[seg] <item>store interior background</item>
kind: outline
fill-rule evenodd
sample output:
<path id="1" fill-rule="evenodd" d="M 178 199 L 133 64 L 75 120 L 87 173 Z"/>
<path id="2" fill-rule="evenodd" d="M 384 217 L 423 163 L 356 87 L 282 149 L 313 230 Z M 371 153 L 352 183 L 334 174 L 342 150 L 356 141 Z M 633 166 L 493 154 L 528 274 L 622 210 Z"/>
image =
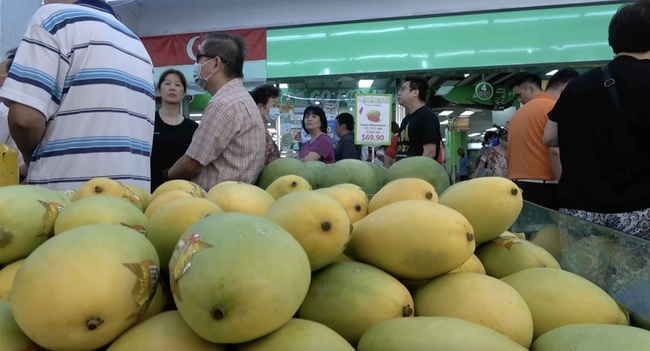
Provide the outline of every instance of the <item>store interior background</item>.
<path id="1" fill-rule="evenodd" d="M 564 36 L 562 21 L 576 21 L 562 13 L 562 8 L 574 6 L 611 5 L 613 9 L 625 1 L 531 0 L 468 0 L 461 2 L 450 0 L 405 0 L 398 2 L 391 0 L 358 1 L 332 0 L 325 2 L 311 2 L 295 0 L 276 0 L 271 3 L 263 0 L 183 0 L 108 0 L 122 20 L 134 33 L 141 37 L 255 28 L 265 28 L 269 31 L 288 33 L 309 33 L 310 28 L 326 27 L 338 24 L 367 24 L 400 19 L 441 18 L 477 14 L 504 13 L 548 8 L 557 10 L 560 15 L 550 16 L 540 24 L 539 30 L 520 33 L 520 24 L 540 19 L 522 17 L 500 31 L 487 34 L 480 31 L 464 33 L 464 37 L 480 45 L 482 41 L 489 41 L 501 47 L 501 42 L 508 42 L 513 47 L 535 46 L 537 42 L 549 44 L 549 37 L 561 43 Z M 534 51 L 520 63 L 516 52 L 510 62 L 485 62 L 479 57 L 458 60 L 457 66 L 450 58 L 442 68 L 434 64 L 417 69 L 388 58 L 385 65 L 355 66 L 346 73 L 307 69 L 298 65 L 287 66 L 285 71 L 279 70 L 275 62 L 262 61 L 265 70 L 246 75 L 245 85 L 250 89 L 265 82 L 282 86 L 283 94 L 290 96 L 302 92 L 308 95 L 305 103 L 331 105 L 331 100 L 350 99 L 350 92 L 358 91 L 395 93 L 405 76 L 420 75 L 427 79 L 436 95 L 429 103 L 439 117 L 444 134 L 447 119 L 470 113 L 470 130 L 465 133 L 461 144 L 476 148 L 476 144 L 468 143 L 480 139 L 482 133 L 496 125 L 505 126 L 516 106 L 510 94 L 504 107 L 482 104 L 468 94 L 478 82 L 485 81 L 497 87 L 507 84 L 514 74 L 524 71 L 538 73 L 544 80 L 550 77 L 547 73 L 555 69 L 571 67 L 582 72 L 602 62 L 605 58 L 602 51 L 594 56 L 585 56 L 582 63 L 574 57 L 564 60 L 564 56 L 537 64 Z M 30 15 L 40 4 L 41 0 L 0 0 L 0 45 L 4 51 L 17 45 Z M 324 68 L 331 57 L 353 57 L 359 54 L 354 46 L 320 45 L 310 41 L 288 53 L 277 52 L 287 47 L 280 45 L 269 46 L 269 57 L 303 56 L 309 58 L 324 58 Z M 190 82 L 189 96 L 182 112 L 200 121 L 203 106 L 209 97 L 202 93 Z M 447 38 L 413 37 L 410 48 L 426 47 L 432 53 Z M 606 46 L 606 31 L 601 28 L 581 28 L 585 31 L 599 31 L 597 45 Z M 378 42 L 382 49 L 403 48 L 402 43 L 392 40 Z M 398 121 L 404 116 L 404 110 L 395 105 L 395 116 Z M 360 80 L 373 82 L 366 88 L 358 88 Z M 388 28 L 385 33 L 374 33 L 382 37 L 393 38 Z M 339 112 L 350 108 L 347 104 L 338 104 Z M 593 33 L 586 33 L 584 37 L 593 38 Z M 467 43 L 459 42 L 458 47 L 465 47 Z M 584 34 L 567 32 L 567 36 Z M 361 45 L 359 51 L 369 49 Z M 344 90 L 346 97 L 340 95 Z"/>

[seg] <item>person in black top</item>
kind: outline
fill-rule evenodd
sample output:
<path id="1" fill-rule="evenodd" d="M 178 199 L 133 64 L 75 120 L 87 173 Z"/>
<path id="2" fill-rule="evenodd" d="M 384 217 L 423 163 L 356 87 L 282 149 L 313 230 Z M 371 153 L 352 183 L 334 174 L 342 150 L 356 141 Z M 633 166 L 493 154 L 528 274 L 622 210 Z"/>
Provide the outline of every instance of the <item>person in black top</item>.
<path id="1" fill-rule="evenodd" d="M 418 77 L 406 78 L 398 93 L 397 98 L 398 103 L 404 107 L 408 114 L 402 121 L 398 139 L 398 143 L 396 161 L 407 157 L 418 156 L 424 156 L 437 160 L 441 149 L 441 137 L 439 120 L 432 110 L 425 106 L 425 101 L 429 87 L 427 82 L 424 78 Z"/>
<path id="2" fill-rule="evenodd" d="M 191 142 L 194 132 L 198 127 L 198 123 L 179 114 L 180 104 L 184 97 L 188 85 L 182 72 L 173 69 L 169 69 L 161 74 L 157 87 L 162 100 L 161 108 L 156 113 L 151 158 L 151 193 L 164 182 L 162 176 L 163 170 L 170 167 L 185 153 Z"/>
<path id="3" fill-rule="evenodd" d="M 336 118 L 336 134 L 340 139 L 336 145 L 335 150 L 335 160 L 338 161 L 344 159 L 354 159 L 361 160 L 361 146 L 354 143 L 354 117 L 349 113 L 341 113 Z"/>
<path id="4" fill-rule="evenodd" d="M 547 146 L 560 146 L 562 173 L 558 186 L 561 211 L 585 218 L 591 218 L 603 213 L 603 224 L 650 240 L 650 156 L 647 145 L 647 136 L 650 131 L 650 113 L 648 109 L 647 99 L 650 94 L 650 14 L 650 1 L 646 0 L 622 6 L 613 17 L 609 26 L 609 43 L 616 55 L 607 65 L 614 83 L 613 88 L 618 95 L 620 112 L 604 83 L 606 79 L 600 66 L 576 78 L 567 86 L 549 114 L 549 121 L 545 128 L 544 141 Z"/>

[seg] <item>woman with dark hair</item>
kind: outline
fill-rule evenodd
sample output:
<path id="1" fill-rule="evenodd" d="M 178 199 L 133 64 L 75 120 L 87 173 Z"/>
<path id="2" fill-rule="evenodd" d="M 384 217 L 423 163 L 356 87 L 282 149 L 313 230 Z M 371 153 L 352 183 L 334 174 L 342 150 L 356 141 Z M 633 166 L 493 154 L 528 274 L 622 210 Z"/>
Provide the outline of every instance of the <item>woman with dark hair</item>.
<path id="1" fill-rule="evenodd" d="M 315 106 L 308 106 L 303 113 L 302 127 L 311 137 L 309 141 L 303 144 L 300 150 L 298 158 L 302 161 L 318 160 L 327 163 L 335 163 L 333 142 L 327 133 L 327 121 L 325 113 L 322 108 Z"/>
<path id="2" fill-rule="evenodd" d="M 187 82 L 182 72 L 170 68 L 161 74 L 157 86 L 162 102 L 160 109 L 156 113 L 151 158 L 151 193 L 163 183 L 163 170 L 172 166 L 180 157 L 184 155 L 191 142 L 194 133 L 198 126 L 196 122 L 180 114 L 180 105 L 186 92 Z"/>

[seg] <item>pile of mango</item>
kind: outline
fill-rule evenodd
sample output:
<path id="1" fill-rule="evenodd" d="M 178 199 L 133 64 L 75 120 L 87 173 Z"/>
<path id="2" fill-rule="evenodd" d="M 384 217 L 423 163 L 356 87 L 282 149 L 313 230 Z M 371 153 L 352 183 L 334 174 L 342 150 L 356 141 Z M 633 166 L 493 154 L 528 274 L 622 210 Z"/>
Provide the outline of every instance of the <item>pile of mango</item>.
<path id="1" fill-rule="evenodd" d="M 523 209 L 522 192 L 512 181 L 501 178 L 481 178 L 460 182 L 439 192 L 429 180 L 403 177 L 386 182 L 375 194 L 368 194 L 358 184 L 344 183 L 316 189 L 301 175 L 288 174 L 276 177 L 264 187 L 228 181 L 206 190 L 187 180 L 167 181 L 153 193 L 106 178 L 94 178 L 75 190 L 60 192 L 29 185 L 0 187 L 0 309 L 0 350 L 158 350 L 328 351 L 459 350 L 648 350 L 650 331 L 630 326 L 627 312 L 596 284 L 560 268 L 557 227 L 543 230 L 550 239 L 532 241 L 508 231 Z"/>

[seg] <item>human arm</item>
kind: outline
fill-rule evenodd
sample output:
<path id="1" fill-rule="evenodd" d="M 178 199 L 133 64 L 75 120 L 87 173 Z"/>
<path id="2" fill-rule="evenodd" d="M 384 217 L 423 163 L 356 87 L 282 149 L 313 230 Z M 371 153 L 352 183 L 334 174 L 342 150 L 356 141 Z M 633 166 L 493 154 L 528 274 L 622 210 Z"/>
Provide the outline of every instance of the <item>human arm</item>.
<path id="1" fill-rule="evenodd" d="M 312 151 L 310 151 L 304 157 L 300 158 L 301 161 L 306 162 L 306 161 L 319 160 L 323 157 L 322 156 L 316 152 Z"/>
<path id="2" fill-rule="evenodd" d="M 383 165 L 383 167 L 388 168 L 394 164 L 395 162 L 395 158 L 387 155 L 386 153 L 384 156 Z"/>
<path id="3" fill-rule="evenodd" d="M 171 179 L 184 179 L 189 180 L 196 176 L 203 170 L 204 166 L 197 161 L 193 159 L 187 155 L 183 155 L 180 159 L 176 161 L 172 167 L 163 172 L 168 173 L 163 178 L 165 181 Z"/>
<path id="4" fill-rule="evenodd" d="M 562 170 L 562 168 L 560 160 L 560 152 L 558 147 L 549 147 L 549 153 L 551 164 L 552 169 L 556 180 L 559 180 L 561 176 Z"/>
<path id="5" fill-rule="evenodd" d="M 428 144 L 423 145 L 423 155 L 421 156 L 429 157 L 435 160 L 437 148 L 438 147 L 437 144 L 430 143 Z"/>
<path id="6" fill-rule="evenodd" d="M 40 111 L 29 106 L 16 102 L 12 102 L 8 114 L 8 126 L 13 139 L 22 155 L 27 167 L 31 161 L 31 157 L 34 151 L 41 141 L 45 133 L 46 127 L 46 118 Z"/>
<path id="7" fill-rule="evenodd" d="M 481 158 L 472 177 L 473 178 L 477 178 L 481 169 L 484 168 L 485 168 L 485 160 L 482 158 Z"/>
<path id="8" fill-rule="evenodd" d="M 552 147 L 558 147 L 559 145 L 558 134 L 558 130 L 557 123 L 551 120 L 548 120 L 545 127 L 543 137 L 543 142 L 545 146 Z"/>

